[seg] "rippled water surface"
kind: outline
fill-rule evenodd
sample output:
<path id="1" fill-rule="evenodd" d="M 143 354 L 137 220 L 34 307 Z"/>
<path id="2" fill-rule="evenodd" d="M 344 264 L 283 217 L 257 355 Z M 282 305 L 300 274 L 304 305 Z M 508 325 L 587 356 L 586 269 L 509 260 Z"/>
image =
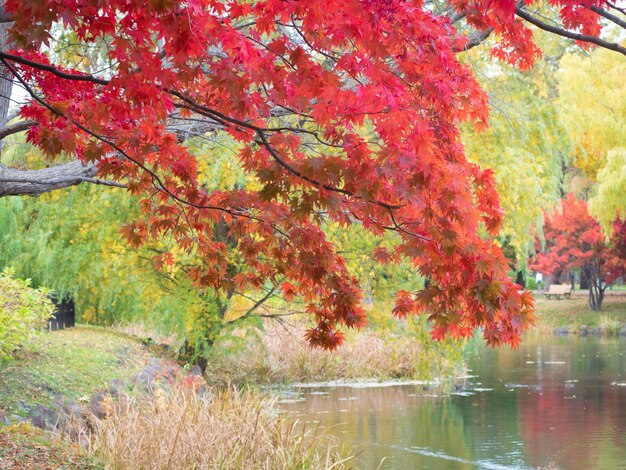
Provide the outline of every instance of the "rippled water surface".
<path id="1" fill-rule="evenodd" d="M 516 351 L 486 349 L 477 342 L 471 345 L 469 365 L 471 376 L 460 381 L 455 394 L 442 398 L 422 384 L 400 385 L 385 387 L 311 387 L 297 389 L 295 395 L 281 404 L 283 410 L 307 421 L 318 421 L 347 443 L 357 447 L 362 468 L 374 468 L 393 469 L 523 469 L 543 467 L 565 469 L 626 469 L 626 339 L 576 338 L 549 338 L 545 340 L 528 340 Z"/>

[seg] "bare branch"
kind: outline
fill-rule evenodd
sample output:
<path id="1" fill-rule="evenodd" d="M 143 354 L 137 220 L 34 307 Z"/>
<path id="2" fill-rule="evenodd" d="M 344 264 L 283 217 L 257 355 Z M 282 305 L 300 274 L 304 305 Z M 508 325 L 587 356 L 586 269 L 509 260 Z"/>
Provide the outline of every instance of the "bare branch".
<path id="1" fill-rule="evenodd" d="M 271 297 L 273 296 L 277 289 L 277 286 L 272 286 L 272 288 L 249 309 L 245 314 L 238 318 L 245 318 L 249 317 L 261 306 Z"/>
<path id="2" fill-rule="evenodd" d="M 64 72 L 53 66 L 33 61 L 20 56 L 8 53 L 4 51 L 0 51 L 0 58 L 24 65 L 28 66 L 49 72 L 61 78 L 70 80 L 91 82 L 102 85 L 107 85 L 111 82 L 109 80 L 101 79 L 88 74 L 73 74 Z"/>
<path id="3" fill-rule="evenodd" d="M 31 119 L 27 121 L 21 121 L 4 127 L 0 129 L 0 141 L 7 137 L 14 134 L 27 130 L 35 124 L 37 123 Z"/>
<path id="4" fill-rule="evenodd" d="M 37 196 L 47 192 L 72 186 L 85 182 L 89 182 L 98 184 L 119 185 L 114 182 L 107 182 L 94 178 L 97 174 L 97 167 L 94 163 L 84 164 L 77 160 L 46 168 L 35 170 L 24 170 L 5 166 L 0 164 L 0 197 L 22 195 Z"/>
<path id="5" fill-rule="evenodd" d="M 626 48 L 621 46 L 617 43 L 612 43 L 604 40 L 597 37 L 573 32 L 554 26 L 548 24 L 531 15 L 525 10 L 517 6 L 515 11 L 516 15 L 543 30 L 557 35 L 578 41 L 591 43 L 603 48 L 617 52 L 626 55 Z"/>
<path id="6" fill-rule="evenodd" d="M 470 33 L 467 37 L 468 41 L 463 48 L 456 52 L 466 51 L 471 49 L 483 43 L 492 33 L 494 29 L 490 28 L 483 31 L 477 31 Z"/>
<path id="7" fill-rule="evenodd" d="M 595 6 L 591 6 L 590 9 L 599 15 L 605 18 L 621 27 L 621 28 L 626 29 L 626 21 L 625 21 L 609 12 L 601 8 Z"/>

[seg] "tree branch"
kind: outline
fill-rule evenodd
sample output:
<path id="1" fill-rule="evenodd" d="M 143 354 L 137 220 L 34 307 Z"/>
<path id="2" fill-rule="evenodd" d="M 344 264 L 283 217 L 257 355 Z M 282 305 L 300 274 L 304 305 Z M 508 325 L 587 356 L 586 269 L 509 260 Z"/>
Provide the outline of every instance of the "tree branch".
<path id="1" fill-rule="evenodd" d="M 466 51 L 475 47 L 481 44 L 490 36 L 494 29 L 495 28 L 490 28 L 483 31 L 476 31 L 472 33 L 467 36 L 468 42 L 463 48 L 454 52 L 459 52 Z"/>
<path id="2" fill-rule="evenodd" d="M 626 21 L 625 21 L 609 12 L 601 8 L 595 6 L 591 6 L 590 9 L 599 15 L 605 18 L 621 27 L 621 28 L 626 29 Z"/>
<path id="3" fill-rule="evenodd" d="M 79 81 L 87 81 L 102 85 L 107 85 L 111 82 L 109 80 L 101 79 L 88 74 L 77 74 L 64 72 L 53 66 L 30 60 L 18 55 L 12 54 L 4 51 L 0 51 L 0 58 L 24 65 L 49 72 L 63 79 Z"/>
<path id="4" fill-rule="evenodd" d="M 546 23 L 529 14 L 530 13 L 517 6 L 515 11 L 516 15 L 539 28 L 545 31 L 564 37 L 578 41 L 591 43 L 603 48 L 617 52 L 626 55 L 626 48 L 621 46 L 617 43 L 612 43 L 594 36 L 586 35 L 569 31 Z"/>
<path id="5" fill-rule="evenodd" d="M 27 121 L 21 121 L 4 127 L 0 129 L 0 140 L 2 140 L 10 135 L 24 131 L 28 130 L 32 126 L 37 123 L 31 119 Z"/>
<path id="6" fill-rule="evenodd" d="M 120 183 L 96 179 L 97 167 L 94 163 L 84 164 L 77 160 L 46 168 L 35 170 L 25 170 L 13 168 L 0 164 L 0 197 L 22 195 L 37 196 L 47 192 L 72 186 L 85 182 L 114 186 L 125 187 Z"/>

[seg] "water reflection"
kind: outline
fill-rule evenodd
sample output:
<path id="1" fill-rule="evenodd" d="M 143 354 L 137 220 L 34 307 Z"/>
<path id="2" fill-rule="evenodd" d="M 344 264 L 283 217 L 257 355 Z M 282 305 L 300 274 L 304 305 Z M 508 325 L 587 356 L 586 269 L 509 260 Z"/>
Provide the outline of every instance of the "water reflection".
<path id="1" fill-rule="evenodd" d="M 518 351 L 485 349 L 477 342 L 470 345 L 470 365 L 473 377 L 465 378 L 462 389 L 447 397 L 439 396 L 425 385 L 396 386 L 385 388 L 310 388 L 297 390 L 303 400 L 281 405 L 285 411 L 296 414 L 302 419 L 318 422 L 361 450 L 361 468 L 376 468 L 384 457 L 382 469 L 525 469 L 551 465 L 563 469 L 626 469 L 626 386 L 625 361 L 626 341 L 615 339 L 577 338 L 552 338 L 547 341 L 527 340 Z"/>

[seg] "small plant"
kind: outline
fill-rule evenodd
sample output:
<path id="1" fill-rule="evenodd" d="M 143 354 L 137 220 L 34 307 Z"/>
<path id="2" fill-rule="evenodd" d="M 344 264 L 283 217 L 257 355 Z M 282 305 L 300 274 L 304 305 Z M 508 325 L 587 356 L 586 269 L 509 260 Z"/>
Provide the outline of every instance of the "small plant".
<path id="1" fill-rule="evenodd" d="M 47 321 L 53 315 L 54 307 L 47 295 L 48 291 L 44 289 L 33 289 L 30 285 L 30 280 L 15 279 L 11 270 L 5 270 L 0 273 L 0 360 L 9 359 L 14 351 L 27 339 L 35 334 L 44 327 Z"/>
<path id="2" fill-rule="evenodd" d="M 615 335 L 619 334 L 621 327 L 620 321 L 611 317 L 607 314 L 605 314 L 600 317 L 598 324 L 602 331 L 603 335 Z"/>

